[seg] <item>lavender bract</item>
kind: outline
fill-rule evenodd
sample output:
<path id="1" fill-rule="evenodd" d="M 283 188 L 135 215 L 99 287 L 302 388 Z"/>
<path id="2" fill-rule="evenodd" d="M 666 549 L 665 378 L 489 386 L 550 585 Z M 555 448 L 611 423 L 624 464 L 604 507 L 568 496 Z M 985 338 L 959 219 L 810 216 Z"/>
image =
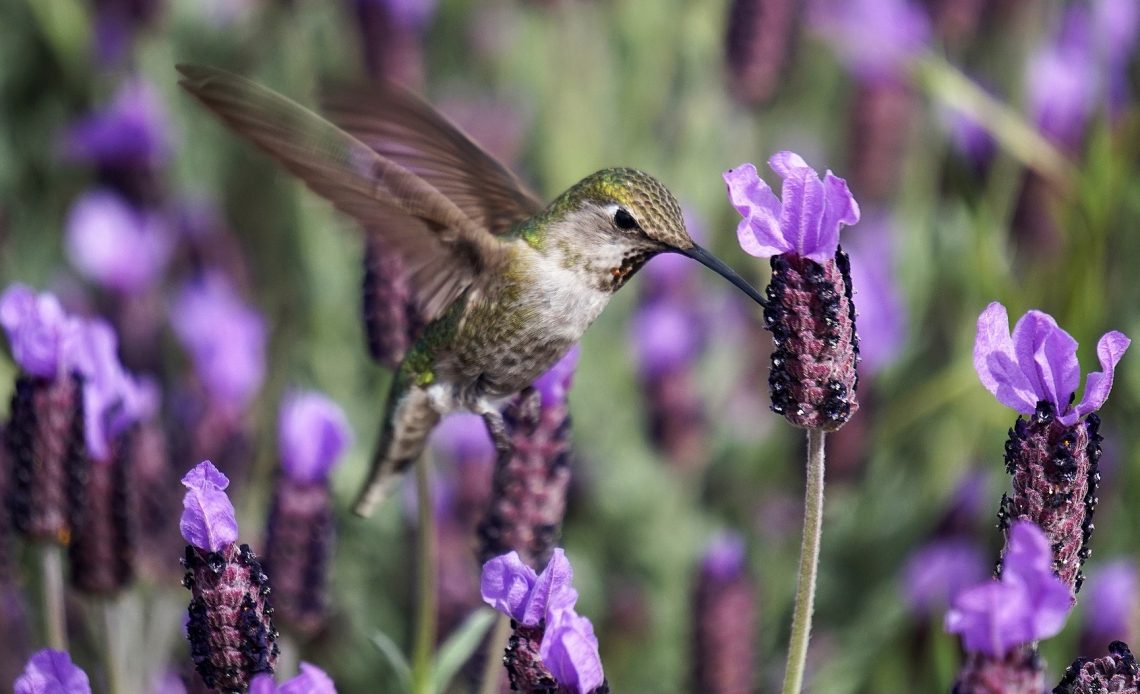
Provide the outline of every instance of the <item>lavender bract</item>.
<path id="1" fill-rule="evenodd" d="M 31 375 L 49 379 L 54 379 L 73 369 L 79 322 L 67 315 L 56 297 L 48 293 L 39 294 L 25 285 L 17 283 L 10 286 L 0 297 L 0 325 L 5 329 L 14 358 L 21 368 Z"/>
<path id="2" fill-rule="evenodd" d="M 199 549 L 216 552 L 237 541 L 238 530 L 234 508 L 224 491 L 229 484 L 229 480 L 209 461 L 204 461 L 188 472 L 182 479 L 182 483 L 187 489 L 183 503 L 184 510 L 180 522 L 180 530 L 187 543 Z"/>
<path id="3" fill-rule="evenodd" d="M 279 685 L 275 683 L 272 674 L 260 674 L 253 678 L 250 685 L 249 694 L 336 694 L 335 685 L 330 677 L 321 669 L 309 663 L 302 661 L 299 666 L 300 670 L 299 674 Z"/>
<path id="4" fill-rule="evenodd" d="M 991 580 L 960 593 L 954 600 L 946 616 L 945 627 L 948 632 L 960 634 L 966 650 L 1001 659 L 1015 647 L 1054 635 L 1061 630 L 1072 606 L 1072 592 L 1052 571 L 1053 554 L 1044 532 L 1033 523 L 1017 522 L 1010 528 L 1000 580 Z"/>
<path id="5" fill-rule="evenodd" d="M 85 672 L 73 663 L 68 653 L 50 649 L 44 649 L 31 656 L 23 673 L 13 684 L 14 694 L 92 694 L 89 679 Z"/>
<path id="6" fill-rule="evenodd" d="M 281 408 L 279 430 L 279 444 L 283 471 L 294 481 L 304 483 L 323 483 L 333 467 L 352 442 L 352 433 L 344 412 L 335 402 L 320 393 L 312 392 L 300 392 L 288 395 Z"/>
<path id="7" fill-rule="evenodd" d="M 83 194 L 72 206 L 66 222 L 66 248 L 70 262 L 87 278 L 106 288 L 125 293 L 133 293 L 150 286 L 164 270 L 172 248 L 171 238 L 164 222 L 158 214 L 133 208 L 119 195 L 106 189 L 96 189 Z"/>

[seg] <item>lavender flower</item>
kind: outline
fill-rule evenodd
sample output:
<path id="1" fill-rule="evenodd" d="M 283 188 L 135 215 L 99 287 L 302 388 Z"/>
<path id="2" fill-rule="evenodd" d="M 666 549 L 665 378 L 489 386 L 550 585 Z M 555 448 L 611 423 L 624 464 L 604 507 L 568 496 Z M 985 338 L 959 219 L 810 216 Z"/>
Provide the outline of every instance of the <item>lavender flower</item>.
<path id="1" fill-rule="evenodd" d="M 694 604 L 694 631 L 693 654 L 695 691 L 706 692 L 710 694 L 753 691 L 756 681 L 756 589 L 747 571 L 745 538 L 735 534 L 724 533 L 714 537 L 709 543 L 701 562 Z"/>
<path id="2" fill-rule="evenodd" d="M 14 694 L 91 694 L 91 688 L 87 674 L 72 662 L 68 653 L 49 649 L 44 649 L 34 654 L 29 660 L 23 673 L 13 684 Z"/>
<path id="3" fill-rule="evenodd" d="M 262 317 L 241 300 L 224 277 L 211 271 L 184 289 L 171 309 L 171 322 L 176 334 L 193 359 L 195 370 L 215 406 L 234 416 L 241 412 L 260 388 L 265 373 L 265 327 Z"/>
<path id="4" fill-rule="evenodd" d="M 409 273 L 405 267 L 402 257 L 387 250 L 375 236 L 369 235 L 365 242 L 362 307 L 364 324 L 364 331 L 370 355 L 379 363 L 391 369 L 396 369 L 407 351 L 417 337 L 423 326 L 412 292 Z"/>
<path id="5" fill-rule="evenodd" d="M 1100 70 L 1096 60 L 1096 51 L 1089 13 L 1081 5 L 1068 8 L 1050 41 L 1041 47 L 1030 59 L 1027 65 L 1027 100 L 1034 119 L 1043 133 L 1056 142 L 1072 150 L 1079 148 L 1086 124 L 1096 107 L 1096 95 L 1099 89 Z"/>
<path id="6" fill-rule="evenodd" d="M 511 618 L 514 631 L 505 659 L 513 689 L 531 691 L 543 687 L 553 690 L 560 687 L 582 694 L 607 692 L 598 651 L 598 643 L 589 620 L 573 611 L 578 596 L 572 585 L 573 570 L 561 549 L 555 547 L 550 561 L 541 574 L 537 574 L 513 551 L 485 562 L 480 590 L 485 602 Z"/>
<path id="7" fill-rule="evenodd" d="M 373 77 L 391 80 L 406 84 L 417 84 L 423 80 L 423 58 L 422 33 L 433 14 L 435 4 L 433 0 L 353 0 L 361 33 L 365 64 Z"/>
<path id="8" fill-rule="evenodd" d="M 905 63 L 924 50 L 930 35 L 929 19 L 923 10 L 905 0 L 819 0 L 811 6 L 810 22 L 838 54 L 848 69 L 864 80 L 875 80 L 894 77 L 905 67 Z"/>
<path id="9" fill-rule="evenodd" d="M 249 694 L 336 694 L 336 688 L 331 678 L 321 669 L 309 663 L 301 661 L 300 666 L 300 674 L 279 685 L 274 682 L 272 675 L 266 674 L 260 674 L 254 677 L 250 685 Z"/>
<path id="10" fill-rule="evenodd" d="M 47 379 L 55 379 L 73 369 L 79 323 L 73 318 L 67 316 L 55 296 L 46 293 L 38 294 L 25 285 L 17 283 L 9 286 L 0 297 L 0 324 L 6 331 L 13 356 L 19 366 L 30 375 Z"/>
<path id="11" fill-rule="evenodd" d="M 192 593 L 186 630 L 194 665 L 207 687 L 245 691 L 256 674 L 274 672 L 279 650 L 268 597 L 270 591 L 267 577 L 248 545 L 236 545 L 238 530 L 233 507 L 224 491 L 230 481 L 207 460 L 186 473 L 181 482 L 187 489 L 180 526 L 184 538 L 188 543 L 183 560 L 186 571 L 182 584 Z"/>
<path id="12" fill-rule="evenodd" d="M 947 538 L 933 541 L 922 547 L 907 560 L 903 570 L 903 593 L 912 610 L 921 615 L 930 614 L 935 608 L 950 605 L 967 588 L 976 584 L 987 576 L 988 568 L 979 546 L 971 540 L 959 538 Z"/>
<path id="13" fill-rule="evenodd" d="M 1093 3 L 1093 26 L 1097 38 L 1105 48 L 1109 113 L 1115 115 L 1128 104 L 1128 68 L 1129 60 L 1135 50 L 1140 30 L 1140 7 L 1132 0 L 1101 0 Z"/>
<path id="14" fill-rule="evenodd" d="M 896 278 L 893 247 L 896 239 L 893 223 L 884 215 L 880 214 L 864 220 L 865 229 L 847 249 L 850 256 L 853 293 L 860 298 L 859 319 L 859 349 L 861 373 L 871 375 L 887 366 L 896 359 L 904 344 L 907 336 L 906 308 Z"/>
<path id="15" fill-rule="evenodd" d="M 1121 641 L 1114 641 L 1108 645 L 1108 655 L 1094 660 L 1082 657 L 1076 660 L 1067 668 L 1061 681 L 1053 690 L 1053 694 L 1104 694 L 1109 692 L 1121 694 L 1135 694 L 1140 691 L 1140 666 L 1126 644 Z"/>
<path id="16" fill-rule="evenodd" d="M 765 308 L 765 327 L 773 334 L 774 347 L 769 380 L 773 411 L 784 415 L 794 426 L 836 430 L 859 408 L 855 395 L 858 346 L 848 258 L 838 245 L 839 229 L 859 221 L 859 208 L 843 180 L 827 171 L 822 181 L 798 154 L 780 151 L 768 163 L 784 180 L 781 201 L 758 175 L 751 163 L 724 173 L 730 200 L 744 218 L 737 231 L 741 247 L 751 255 L 770 258 L 774 276 L 767 290 L 769 303 Z"/>
<path id="17" fill-rule="evenodd" d="M 270 509 L 267 530 L 265 565 L 268 572 L 274 576 L 274 600 L 279 620 L 305 635 L 315 633 L 324 623 L 327 612 L 327 579 L 334 534 L 333 512 L 327 476 L 351 442 L 352 435 L 345 415 L 337 404 L 318 392 L 292 393 L 282 405 L 279 426 L 279 441 L 282 464 Z"/>
<path id="18" fill-rule="evenodd" d="M 740 102 L 746 105 L 756 105 L 766 102 L 774 96 L 783 80 L 786 68 L 798 38 L 801 15 L 800 3 L 790 0 L 734 0 L 729 7 L 729 14 L 726 24 L 725 57 L 731 93 Z"/>
<path id="19" fill-rule="evenodd" d="M 160 96 L 154 86 L 143 80 L 135 79 L 124 82 L 106 108 L 82 119 L 69 128 L 64 137 L 63 148 L 65 156 L 72 161 L 87 163 L 103 167 L 120 167 L 158 169 L 171 153 L 171 138 L 168 128 L 169 119 Z"/>
<path id="20" fill-rule="evenodd" d="M 86 193 L 74 203 L 66 223 L 66 246 L 70 262 L 86 277 L 103 287 L 127 294 L 148 288 L 163 272 L 172 249 L 172 241 L 161 217 L 156 213 L 134 209 L 120 195 L 105 189 L 97 189 Z"/>
<path id="21" fill-rule="evenodd" d="M 1088 653 L 1099 652 L 1108 642 L 1133 640 L 1137 633 L 1137 621 L 1140 617 L 1140 577 L 1134 562 L 1124 559 L 1120 559 L 1098 566 L 1096 571 L 1090 576 L 1089 584 L 1082 601 L 1084 608 L 1084 621 L 1081 640 L 1082 647 L 1081 652 Z"/>
<path id="22" fill-rule="evenodd" d="M 106 460 L 110 458 L 112 441 L 143 415 L 152 413 L 155 406 L 153 392 L 142 385 L 125 371 L 118 358 L 118 341 L 113 329 L 102 320 L 92 319 L 82 323 L 79 332 L 80 348 L 77 353 L 77 369 L 83 375 L 84 395 L 85 437 L 88 453 L 95 460 Z"/>
<path id="23" fill-rule="evenodd" d="M 1063 626 L 1072 605 L 1072 594 L 1069 588 L 1052 570 L 1052 551 L 1045 533 L 1033 523 L 1020 521 L 1010 526 L 1000 580 L 990 580 L 958 594 L 946 616 L 946 631 L 960 635 L 966 650 L 999 659 L 1017 646 L 1055 635 Z"/>

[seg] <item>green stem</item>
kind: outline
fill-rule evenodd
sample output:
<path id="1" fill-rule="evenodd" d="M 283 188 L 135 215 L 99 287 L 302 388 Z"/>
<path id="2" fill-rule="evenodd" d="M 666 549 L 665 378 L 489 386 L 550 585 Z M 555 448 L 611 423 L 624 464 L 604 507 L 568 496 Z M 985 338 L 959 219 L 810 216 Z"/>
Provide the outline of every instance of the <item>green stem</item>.
<path id="1" fill-rule="evenodd" d="M 124 663 L 124 655 L 121 647 L 124 627 L 122 623 L 121 614 L 117 608 L 117 597 L 108 597 L 99 601 L 98 607 L 101 613 L 102 621 L 103 656 L 105 673 L 107 678 L 108 694 L 122 694 L 127 691 Z"/>
<path id="2" fill-rule="evenodd" d="M 418 610 L 412 662 L 412 694 L 432 694 L 432 664 L 436 633 L 436 618 L 437 606 L 435 562 L 436 546 L 435 526 L 430 485 L 430 458 L 425 455 L 416 463 L 416 473 L 418 516 L 417 538 L 418 560 Z"/>
<path id="3" fill-rule="evenodd" d="M 62 546 L 54 542 L 39 542 L 41 566 L 43 613 L 47 643 L 54 650 L 68 651 L 65 605 L 65 591 L 63 569 Z"/>
<path id="4" fill-rule="evenodd" d="M 296 641 L 288 634 L 282 633 L 278 639 L 279 654 L 275 671 L 279 675 L 279 679 L 288 679 L 299 673 L 299 660 L 300 648 Z"/>
<path id="5" fill-rule="evenodd" d="M 487 648 L 479 694 L 498 694 L 501 690 L 501 685 L 504 668 L 502 667 L 504 647 L 510 633 L 510 617 L 504 614 L 500 614 L 488 637 Z"/>
<path id="6" fill-rule="evenodd" d="M 821 539 L 823 503 L 825 449 L 824 445 L 825 434 L 822 430 L 809 429 L 807 433 L 807 461 L 803 537 L 802 542 L 797 586 L 782 694 L 798 694 L 802 691 L 807 652 L 809 643 Z"/>

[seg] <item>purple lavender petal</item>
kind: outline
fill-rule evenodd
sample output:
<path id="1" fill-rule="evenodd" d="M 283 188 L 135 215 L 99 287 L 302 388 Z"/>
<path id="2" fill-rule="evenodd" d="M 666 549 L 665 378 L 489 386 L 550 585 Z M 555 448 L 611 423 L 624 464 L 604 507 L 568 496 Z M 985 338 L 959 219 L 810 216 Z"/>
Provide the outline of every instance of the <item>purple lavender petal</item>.
<path id="1" fill-rule="evenodd" d="M 137 412 L 131 409 L 132 405 L 144 406 L 145 402 L 135 393 L 136 383 L 125 371 L 119 360 L 117 338 L 112 327 L 100 318 L 82 321 L 78 333 L 78 346 L 76 350 L 76 368 L 83 374 L 85 435 L 88 454 L 95 460 L 107 460 L 110 453 L 110 442 L 137 420 Z"/>
<path id="2" fill-rule="evenodd" d="M 163 272 L 172 248 L 172 241 L 164 223 L 158 215 L 132 209 L 124 199 L 111 191 L 98 189 L 86 193 L 77 200 L 72 207 L 66 223 L 66 246 L 69 260 L 81 274 L 104 287 L 126 293 L 138 291 L 148 286 Z"/>
<path id="3" fill-rule="evenodd" d="M 540 659 L 560 685 L 582 694 L 587 694 L 603 684 L 604 676 L 598 648 L 598 642 L 591 623 L 588 619 L 577 614 L 571 607 L 554 610 L 549 616 L 539 651 Z"/>
<path id="4" fill-rule="evenodd" d="M 522 623 L 528 625 L 537 625 L 556 608 L 572 608 L 577 599 L 577 593 L 572 587 L 573 570 L 562 548 L 554 548 L 552 557 L 531 587 L 521 614 L 517 619 Z"/>
<path id="5" fill-rule="evenodd" d="M 757 257 L 768 257 L 790 252 L 794 249 L 781 230 L 779 222 L 782 212 L 781 203 L 767 183 L 760 178 L 754 165 L 747 163 L 724 172 L 723 176 L 731 202 L 743 218 L 737 229 L 738 240 L 744 252 Z"/>
<path id="6" fill-rule="evenodd" d="M 14 683 L 14 694 L 92 694 L 88 677 L 83 670 L 73 664 L 68 653 L 49 649 L 44 649 L 34 654 L 29 660 L 22 675 Z"/>
<path id="7" fill-rule="evenodd" d="M 908 604 L 914 612 L 923 615 L 936 608 L 951 604 L 964 590 L 985 579 L 988 568 L 980 548 L 974 542 L 963 539 L 936 540 L 921 548 L 910 557 L 903 570 L 903 591 Z"/>
<path id="8" fill-rule="evenodd" d="M 513 551 L 507 554 L 496 557 L 486 562 L 483 567 L 480 585 L 481 595 L 485 602 L 497 610 L 517 620 L 521 620 L 532 588 L 538 580 L 535 571 L 522 562 L 517 552 Z"/>
<path id="9" fill-rule="evenodd" d="M 311 664 L 303 661 L 300 664 L 300 674 L 290 679 L 277 688 L 277 694 L 336 694 L 336 689 L 332 679 L 322 670 Z"/>
<path id="10" fill-rule="evenodd" d="M 796 171 L 804 169 L 811 170 L 811 168 L 801 156 L 793 152 L 787 151 L 781 151 L 772 155 L 767 162 L 770 168 L 783 178 L 787 178 L 793 175 Z"/>
<path id="11" fill-rule="evenodd" d="M 1103 336 L 1098 343 L 1097 350 L 1101 371 L 1088 373 L 1082 399 L 1072 411 L 1072 421 L 1100 408 L 1106 400 L 1112 388 L 1115 367 L 1130 344 L 1130 338 L 1117 331 L 1111 331 Z"/>
<path id="12" fill-rule="evenodd" d="M 835 176 L 831 171 L 826 170 L 823 182 L 825 199 L 824 204 L 824 213 L 821 222 L 819 245 L 828 248 L 838 246 L 838 237 L 840 226 L 850 226 L 859 222 L 861 217 L 860 208 L 850 191 L 845 179 Z"/>
<path id="13" fill-rule="evenodd" d="M 25 372 L 43 378 L 53 378 L 72 368 L 78 323 L 66 315 L 57 298 L 48 293 L 38 294 L 25 285 L 16 283 L 10 286 L 0 297 L 0 324 L 7 333 L 14 359 Z"/>
<path id="14" fill-rule="evenodd" d="M 184 497 L 184 509 L 180 522 L 180 530 L 183 537 L 189 544 L 203 550 L 218 551 L 237 540 L 238 530 L 234 508 L 224 490 L 229 484 L 229 479 L 207 460 L 192 468 L 182 479 L 182 483 L 188 490 Z"/>
<path id="15" fill-rule="evenodd" d="M 543 407 L 549 407 L 564 403 L 576 369 L 581 350 L 580 346 L 576 342 L 556 364 L 534 382 L 533 387 L 537 389 L 541 395 Z"/>
<path id="16" fill-rule="evenodd" d="M 966 651 L 984 653 L 999 659 L 1016 645 L 1027 642 L 1029 632 L 1024 627 L 1024 614 L 1029 611 L 1025 594 L 1008 584 L 991 580 L 962 592 L 953 600 L 953 607 L 946 613 L 945 628 L 947 632 L 960 634 Z"/>
<path id="17" fill-rule="evenodd" d="M 973 356 L 975 369 L 984 387 L 1003 404 L 1023 414 L 1032 414 L 1039 399 L 1019 365 L 1009 330 L 1008 314 L 1004 306 L 994 301 L 979 316 Z"/>
<path id="18" fill-rule="evenodd" d="M 131 165 L 160 166 L 169 155 L 171 148 L 167 125 L 169 119 L 159 95 L 152 85 L 142 80 L 128 80 L 122 85 L 106 108 L 79 121 L 70 128 L 64 137 L 64 153 L 70 160 L 101 165 Z"/>
<path id="19" fill-rule="evenodd" d="M 311 483 L 324 482 L 333 467 L 347 448 L 351 445 L 352 433 L 344 412 L 335 402 L 318 392 L 289 394 L 282 406 L 279 427 L 279 444 L 283 470 L 290 479 L 300 483 Z"/>
<path id="20" fill-rule="evenodd" d="M 272 674 L 262 673 L 255 676 L 250 683 L 248 694 L 277 694 L 278 689 L 276 683 Z"/>
<path id="21" fill-rule="evenodd" d="M 793 247 L 796 254 L 810 258 L 823 263 L 829 256 L 819 258 L 819 224 L 823 214 L 823 190 L 822 183 L 812 170 L 805 168 L 791 169 L 784 178 L 781 192 L 782 210 L 779 222 L 781 228 Z"/>

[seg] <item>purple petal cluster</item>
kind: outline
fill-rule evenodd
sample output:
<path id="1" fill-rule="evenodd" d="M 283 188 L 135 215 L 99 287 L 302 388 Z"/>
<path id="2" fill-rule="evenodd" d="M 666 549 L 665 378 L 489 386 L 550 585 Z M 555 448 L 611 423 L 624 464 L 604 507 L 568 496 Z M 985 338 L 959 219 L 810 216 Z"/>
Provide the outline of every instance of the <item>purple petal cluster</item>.
<path id="1" fill-rule="evenodd" d="M 69 259 L 81 274 L 103 287 L 125 293 L 135 292 L 150 286 L 164 270 L 172 249 L 172 239 L 161 216 L 156 213 L 134 209 L 123 197 L 107 189 L 97 189 L 85 193 L 72 206 L 66 224 L 66 247 Z"/>
<path id="2" fill-rule="evenodd" d="M 574 344 L 558 362 L 534 382 L 533 387 L 541 394 L 543 407 L 550 407 L 565 402 L 580 355 L 581 349 L 579 344 Z"/>
<path id="3" fill-rule="evenodd" d="M 1102 371 L 1089 373 L 1083 397 L 1075 406 L 1070 405 L 1080 381 L 1080 370 L 1076 354 L 1078 344 L 1050 315 L 1035 310 L 1030 311 L 1017 322 L 1011 335 L 1006 308 L 995 301 L 985 309 L 978 319 L 974 355 L 975 368 L 983 385 L 1003 404 L 1023 414 L 1033 414 L 1041 401 L 1051 403 L 1060 423 L 1070 426 L 1083 416 L 1097 410 L 1104 404 L 1112 387 L 1114 368 L 1130 344 L 1130 339 L 1118 331 L 1107 332 L 1098 342 L 1097 351 Z"/>
<path id="4" fill-rule="evenodd" d="M 237 541 L 238 529 L 234 508 L 224 490 L 229 486 L 229 479 L 209 461 L 203 461 L 188 472 L 182 479 L 182 483 L 187 489 L 183 503 L 184 510 L 180 522 L 180 531 L 187 543 L 201 550 L 216 552 Z"/>
<path id="5" fill-rule="evenodd" d="M 87 674 L 73 663 L 68 653 L 50 649 L 44 649 L 34 654 L 29 660 L 22 675 L 13 683 L 14 694 L 91 694 L 91 688 Z"/>
<path id="6" fill-rule="evenodd" d="M 960 593 L 954 600 L 946 616 L 945 627 L 948 632 L 959 634 L 967 651 L 1001 658 L 1016 646 L 1052 636 L 1062 629 L 1073 602 L 1071 590 L 1052 572 L 1053 554 L 1045 533 L 1032 522 L 1016 522 L 1009 530 L 1000 580 L 991 580 Z"/>
<path id="7" fill-rule="evenodd" d="M 743 218 L 738 226 L 737 235 L 742 248 L 751 255 L 766 258 L 783 254 L 802 256 L 821 264 L 833 258 L 838 247 L 840 227 L 858 222 L 860 211 L 844 180 L 835 176 L 828 169 L 823 179 L 797 154 L 785 151 L 773 155 L 769 160 L 769 166 L 784 179 L 780 199 L 758 175 L 756 168 L 751 164 L 744 164 L 723 174 L 731 201 Z"/>
<path id="8" fill-rule="evenodd" d="M 286 397 L 281 409 L 279 427 L 279 444 L 283 472 L 294 481 L 301 483 L 324 483 L 332 468 L 351 444 L 352 434 L 346 415 L 339 405 L 325 395 L 314 392 L 297 392 Z"/>
<path id="9" fill-rule="evenodd" d="M 104 166 L 158 167 L 164 162 L 172 151 L 168 126 L 169 119 L 157 90 L 150 84 L 142 80 L 129 80 L 122 85 L 106 108 L 90 115 L 75 123 L 65 134 L 63 148 L 65 156 L 72 161 Z"/>
<path id="10" fill-rule="evenodd" d="M 513 551 L 485 562 L 481 583 L 481 593 L 485 602 L 525 626 L 537 626 L 545 620 L 545 628 L 539 650 L 544 665 L 561 685 L 585 694 L 601 686 L 604 680 L 596 638 L 589 620 L 577 614 L 574 608 L 578 595 L 571 585 L 573 574 L 572 569 L 561 548 L 556 548 L 550 561 L 541 574 L 537 574 Z"/>
<path id="11" fill-rule="evenodd" d="M 299 666 L 300 670 L 299 674 L 279 685 L 275 683 L 272 675 L 263 673 L 254 677 L 250 684 L 249 694 L 336 694 L 336 688 L 331 678 L 321 669 L 307 662 L 301 662 Z"/>
<path id="12" fill-rule="evenodd" d="M 931 33 L 930 22 L 924 10 L 906 0 L 819 0 L 812 5 L 809 20 L 817 32 L 824 36 L 849 70 L 863 80 L 883 79 L 897 75 L 905 67 L 904 63 L 925 49 Z"/>
<path id="13" fill-rule="evenodd" d="M 193 359 L 195 370 L 215 405 L 232 414 L 242 411 L 259 389 L 264 378 L 266 331 L 262 317 L 242 301 L 225 278 L 218 273 L 208 273 L 184 289 L 171 309 L 171 322 L 176 334 Z"/>
<path id="14" fill-rule="evenodd" d="M 14 359 L 21 368 L 29 374 L 43 378 L 53 379 L 73 369 L 79 325 L 77 320 L 67 315 L 56 297 L 48 293 L 38 294 L 28 286 L 18 283 L 10 286 L 0 297 L 0 325 L 6 331 Z"/>

